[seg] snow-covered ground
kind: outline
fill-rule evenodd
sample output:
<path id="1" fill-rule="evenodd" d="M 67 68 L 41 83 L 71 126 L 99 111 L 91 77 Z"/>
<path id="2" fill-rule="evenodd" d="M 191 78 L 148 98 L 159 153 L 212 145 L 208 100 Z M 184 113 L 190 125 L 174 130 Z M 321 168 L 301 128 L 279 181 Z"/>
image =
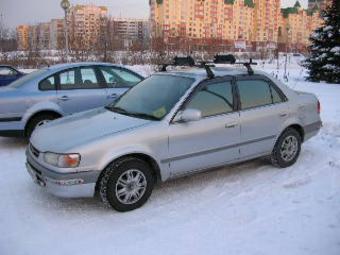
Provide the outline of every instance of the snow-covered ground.
<path id="1" fill-rule="evenodd" d="M 1 166 L 0 189 L 0 255 L 43 254 L 191 254 L 217 254 L 258 255 L 262 254 L 317 255 L 340 255 L 340 85 L 322 84 L 303 82 L 304 70 L 292 62 L 289 67 L 289 86 L 296 89 L 315 93 L 321 101 L 324 126 L 320 134 L 304 144 L 300 158 L 294 166 L 286 169 L 277 169 L 261 159 L 169 182 L 158 186 L 148 202 L 141 208 L 132 212 L 122 214 L 105 208 L 96 199 L 82 199 L 70 200 L 56 198 L 44 192 L 32 182 L 24 167 L 25 157 L 24 152 L 26 143 L 19 139 L 0 138 L 0 162 Z M 264 64 L 265 69 L 271 73 L 276 73 L 274 64 Z M 146 74 L 152 72 L 150 67 L 144 68 L 139 66 L 134 68 Z"/>

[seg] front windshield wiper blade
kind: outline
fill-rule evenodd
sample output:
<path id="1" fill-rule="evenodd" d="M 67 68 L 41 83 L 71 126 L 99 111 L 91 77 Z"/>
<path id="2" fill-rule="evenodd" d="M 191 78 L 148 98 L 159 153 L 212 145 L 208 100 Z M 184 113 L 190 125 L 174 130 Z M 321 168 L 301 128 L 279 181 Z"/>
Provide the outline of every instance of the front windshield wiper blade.
<path id="1" fill-rule="evenodd" d="M 109 106 L 105 106 L 105 109 L 107 109 L 113 112 L 124 114 L 127 114 L 128 113 L 125 109 L 118 107 L 107 105 Z"/>
<path id="2" fill-rule="evenodd" d="M 131 112 L 130 112 L 122 108 L 113 106 L 105 106 L 105 108 L 113 112 L 119 113 L 125 115 L 140 118 L 152 120 L 156 120 L 158 121 L 161 119 L 147 113 Z"/>
<path id="3" fill-rule="evenodd" d="M 161 119 L 159 118 L 154 116 L 146 113 L 132 112 L 128 112 L 127 114 L 134 117 L 137 117 L 145 119 L 154 120 L 159 121 Z"/>

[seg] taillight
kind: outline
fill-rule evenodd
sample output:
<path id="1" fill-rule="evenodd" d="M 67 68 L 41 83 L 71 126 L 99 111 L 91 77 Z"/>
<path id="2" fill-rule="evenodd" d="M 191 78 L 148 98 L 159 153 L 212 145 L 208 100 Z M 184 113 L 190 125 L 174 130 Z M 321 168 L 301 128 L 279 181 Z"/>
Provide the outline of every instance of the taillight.
<path id="1" fill-rule="evenodd" d="M 319 115 L 321 112 L 321 105 L 319 100 L 318 99 L 317 106 L 317 111 Z"/>

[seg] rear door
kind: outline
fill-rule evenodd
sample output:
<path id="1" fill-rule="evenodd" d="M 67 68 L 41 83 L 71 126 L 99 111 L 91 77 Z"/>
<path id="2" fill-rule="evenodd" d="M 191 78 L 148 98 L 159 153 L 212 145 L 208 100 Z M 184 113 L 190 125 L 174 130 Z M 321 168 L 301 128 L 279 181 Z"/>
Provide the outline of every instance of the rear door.
<path id="1" fill-rule="evenodd" d="M 116 99 L 122 94 L 132 87 L 139 83 L 144 78 L 126 69 L 121 67 L 107 66 L 99 66 L 98 69 L 101 75 L 107 86 L 107 104 L 111 103 Z"/>
<path id="2" fill-rule="evenodd" d="M 60 72 L 57 76 L 58 82 L 58 86 L 57 95 L 58 103 L 61 107 L 65 114 L 71 114 L 77 112 L 83 111 L 106 105 L 107 102 L 106 85 L 101 79 L 96 70 L 95 66 L 85 66 L 83 67 L 73 68 Z"/>
<path id="3" fill-rule="evenodd" d="M 239 96 L 240 108 L 241 141 L 240 152 L 242 158 L 253 157 L 271 153 L 276 137 L 278 136 L 283 124 L 288 117 L 289 111 L 287 100 L 278 87 L 265 77 L 261 76 L 250 76 L 246 77 L 239 77 L 237 80 L 237 87 Z"/>

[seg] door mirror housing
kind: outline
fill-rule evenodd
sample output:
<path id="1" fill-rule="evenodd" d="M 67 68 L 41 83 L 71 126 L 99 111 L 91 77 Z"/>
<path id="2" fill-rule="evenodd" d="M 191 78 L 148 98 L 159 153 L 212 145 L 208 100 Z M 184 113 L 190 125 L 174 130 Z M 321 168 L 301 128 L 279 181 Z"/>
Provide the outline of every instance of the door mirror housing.
<path id="1" fill-rule="evenodd" d="M 178 113 L 176 116 L 174 120 L 174 122 L 186 122 L 197 121 L 201 119 L 202 117 L 202 112 L 200 110 L 194 109 L 187 109 L 183 111 Z"/>

